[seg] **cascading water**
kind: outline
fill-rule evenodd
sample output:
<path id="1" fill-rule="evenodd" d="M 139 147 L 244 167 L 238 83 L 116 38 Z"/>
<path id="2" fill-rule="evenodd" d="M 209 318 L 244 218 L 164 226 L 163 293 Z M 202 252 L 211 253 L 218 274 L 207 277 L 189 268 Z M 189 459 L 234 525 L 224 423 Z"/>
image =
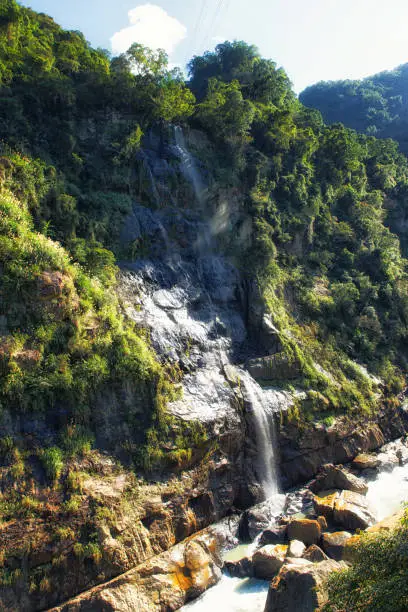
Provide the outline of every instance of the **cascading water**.
<path id="1" fill-rule="evenodd" d="M 252 408 L 258 449 L 258 466 L 259 474 L 264 493 L 266 498 L 271 498 L 279 492 L 275 450 L 276 444 L 276 438 L 273 411 L 271 405 L 267 400 L 268 396 L 254 379 L 247 372 L 242 372 L 242 382 Z"/>
<path id="2" fill-rule="evenodd" d="M 187 180 L 192 184 L 197 201 L 201 204 L 204 199 L 205 187 L 200 174 L 197 168 L 193 157 L 186 146 L 183 130 L 180 126 L 174 126 L 174 135 L 176 144 L 175 151 L 180 160 L 181 170 Z"/>
<path id="3" fill-rule="evenodd" d="M 281 410 L 285 410 L 292 402 L 288 393 L 274 389 L 262 388 L 247 371 L 240 369 L 239 374 L 244 398 L 250 406 L 253 418 L 258 454 L 257 472 L 265 498 L 268 502 L 268 506 L 272 515 L 276 517 L 282 512 L 285 502 L 286 496 L 280 493 L 278 472 L 277 441 L 275 422 L 275 417 Z"/>
<path id="4" fill-rule="evenodd" d="M 193 187 L 196 199 L 190 210 L 157 207 L 154 211 L 135 205 L 133 210 L 128 239 L 142 238 L 150 248 L 151 258 L 125 264 L 121 277 L 121 291 L 126 312 L 139 325 L 149 331 L 152 344 L 159 358 L 165 362 L 176 363 L 183 373 L 181 398 L 169 404 L 168 409 L 173 415 L 186 421 L 200 421 L 217 435 L 222 434 L 227 422 L 229 431 L 243 431 L 242 413 L 237 408 L 237 393 L 242 392 L 249 411 L 253 416 L 255 442 L 258 452 L 256 470 L 242 452 L 243 479 L 259 480 L 271 509 L 270 517 L 276 517 L 281 513 L 284 496 L 279 494 L 273 412 L 292 405 L 293 399 L 289 393 L 261 388 L 248 372 L 231 364 L 244 361 L 247 357 L 249 341 L 247 336 L 246 313 L 242 301 L 242 285 L 239 273 L 217 250 L 215 237 L 222 224 L 215 222 L 205 209 L 205 186 L 192 156 L 187 149 L 182 130 L 176 127 L 173 154 L 178 159 L 180 170 Z M 252 582 L 244 587 L 240 580 L 224 577 L 219 585 L 225 596 L 225 608 L 232 611 L 256 609 L 262 607 L 266 596 L 265 584 Z M 158 196 L 154 173 L 156 165 L 151 151 L 145 161 L 154 199 Z M 233 385 L 237 379 L 241 380 L 240 388 Z M 197 211 L 197 202 L 202 210 Z"/>

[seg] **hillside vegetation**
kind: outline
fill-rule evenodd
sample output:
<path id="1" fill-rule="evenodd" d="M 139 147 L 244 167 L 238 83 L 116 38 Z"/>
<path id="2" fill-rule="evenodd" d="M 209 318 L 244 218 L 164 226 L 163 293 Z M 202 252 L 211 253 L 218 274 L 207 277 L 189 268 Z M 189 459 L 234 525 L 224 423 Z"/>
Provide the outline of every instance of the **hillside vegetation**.
<path id="1" fill-rule="evenodd" d="M 170 379 L 177 380 L 175 369 L 156 361 L 141 330 L 134 330 L 124 321 L 114 294 L 115 254 L 121 256 L 120 229 L 135 199 L 153 207 L 165 204 L 151 200 L 143 157 L 143 138 L 153 131 L 164 141 L 170 139 L 169 121 L 207 132 L 213 152 L 199 151 L 214 193 L 220 189 L 239 189 L 243 195 L 243 212 L 253 219 L 252 245 L 241 256 L 242 273 L 259 280 L 290 359 L 301 360 L 304 387 L 314 386 L 326 398 L 315 408 L 324 412 L 376 409 L 371 383 L 352 365 L 350 358 L 367 365 L 370 370 L 384 377 L 391 397 L 404 386 L 408 313 L 406 263 L 400 251 L 400 237 L 390 232 L 388 201 L 403 209 L 408 177 L 407 162 L 391 141 L 360 135 L 342 126 L 325 127 L 319 113 L 304 107 L 296 100 L 285 72 L 244 42 L 225 43 L 189 63 L 190 81 L 185 83 L 178 72 L 169 70 L 164 52 L 152 52 L 135 43 L 126 55 L 111 59 L 105 51 L 92 49 L 80 33 L 64 31 L 50 19 L 8 0 L 1 5 L 0 61 L 1 65 L 0 116 L 2 203 L 2 365 L 1 395 L 7 414 L 52 414 L 48 443 L 57 445 L 66 426 L 83 427 L 92 441 L 98 433 L 97 402 L 103 389 L 132 381 L 146 409 L 124 417 L 133 424 L 125 448 L 146 444 L 146 434 L 166 396 L 171 397 Z M 333 372 L 343 385 L 341 391 L 313 367 L 314 359 Z"/>
<path id="2" fill-rule="evenodd" d="M 300 95 L 300 101 L 307 106 L 318 109 L 322 114 L 325 121 L 329 124 L 339 122 L 360 132 L 383 138 L 393 138 L 398 142 L 402 151 L 408 154 L 408 64 L 404 64 L 391 71 L 385 71 L 361 80 L 351 80 L 320 82 L 305 89 Z"/>

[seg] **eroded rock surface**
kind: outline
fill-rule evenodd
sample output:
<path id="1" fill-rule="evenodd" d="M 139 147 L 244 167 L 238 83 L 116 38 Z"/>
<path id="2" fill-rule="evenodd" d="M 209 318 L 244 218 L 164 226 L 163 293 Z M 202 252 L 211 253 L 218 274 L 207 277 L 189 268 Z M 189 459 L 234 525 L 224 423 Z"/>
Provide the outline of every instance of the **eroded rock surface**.
<path id="1" fill-rule="evenodd" d="M 275 579 L 271 583 L 264 612 L 315 612 L 319 607 L 325 603 L 327 599 L 327 595 L 324 591 L 324 583 L 327 578 L 332 572 L 341 570 L 343 566 L 332 559 L 318 563 L 305 565 L 284 565 Z"/>
<path id="2" fill-rule="evenodd" d="M 127 612 L 161 612 L 165 610 L 170 612 L 178 609 L 189 600 L 198 596 L 208 588 L 217 583 L 221 576 L 221 561 L 218 555 L 216 540 L 212 537 L 203 535 L 176 546 L 167 552 L 115 579 L 91 590 L 59 607 L 53 609 L 52 612 L 85 612 L 97 610 Z"/>

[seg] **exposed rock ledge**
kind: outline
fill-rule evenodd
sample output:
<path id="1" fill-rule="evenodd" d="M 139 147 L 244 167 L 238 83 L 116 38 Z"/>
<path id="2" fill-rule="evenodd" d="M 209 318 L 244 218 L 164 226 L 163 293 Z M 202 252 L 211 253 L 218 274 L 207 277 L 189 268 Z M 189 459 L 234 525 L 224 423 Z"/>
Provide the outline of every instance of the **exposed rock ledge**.
<path id="1" fill-rule="evenodd" d="M 179 609 L 188 601 L 198 596 L 208 588 L 217 583 L 221 576 L 222 562 L 218 554 L 216 538 L 211 534 L 202 533 L 174 547 L 168 551 L 116 578 L 102 585 L 97 586 L 60 606 L 53 609 L 49 612 L 88 612 L 92 611 L 117 612 L 172 612 Z"/>
<path id="2" fill-rule="evenodd" d="M 376 420 L 372 419 L 360 419 L 359 423 L 352 419 L 340 418 L 331 428 L 321 424 L 315 424 L 302 431 L 297 424 L 282 426 L 279 433 L 279 441 L 281 460 L 281 469 L 284 488 L 308 481 L 316 474 L 321 466 L 327 463 L 342 464 L 350 462 L 359 454 L 377 450 L 387 442 L 405 435 L 407 426 L 403 411 L 392 409 L 384 410 Z"/>

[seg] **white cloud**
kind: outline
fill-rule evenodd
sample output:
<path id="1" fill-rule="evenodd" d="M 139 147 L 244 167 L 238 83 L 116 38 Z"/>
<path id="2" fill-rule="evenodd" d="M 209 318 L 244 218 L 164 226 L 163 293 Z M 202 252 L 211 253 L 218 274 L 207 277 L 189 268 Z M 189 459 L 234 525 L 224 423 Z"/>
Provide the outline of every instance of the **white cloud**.
<path id="1" fill-rule="evenodd" d="M 165 10 L 156 5 L 148 4 L 144 4 L 130 10 L 128 14 L 130 25 L 116 33 L 112 36 L 111 41 L 112 50 L 114 54 L 118 54 L 126 52 L 133 43 L 137 42 L 153 49 L 163 48 L 169 55 L 175 48 L 186 36 L 187 31 L 186 27 L 175 18 L 170 16 Z"/>

